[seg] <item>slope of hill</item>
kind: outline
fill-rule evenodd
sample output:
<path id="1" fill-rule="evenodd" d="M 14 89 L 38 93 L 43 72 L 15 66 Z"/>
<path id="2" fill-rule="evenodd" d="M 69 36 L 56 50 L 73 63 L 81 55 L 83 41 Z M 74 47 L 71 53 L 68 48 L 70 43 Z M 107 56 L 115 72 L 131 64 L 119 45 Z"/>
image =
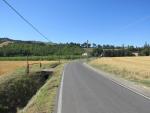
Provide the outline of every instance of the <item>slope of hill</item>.
<path id="1" fill-rule="evenodd" d="M 16 40 L 8 38 L 0 38 L 0 44 L 4 42 L 9 42 L 22 43 L 35 44 L 35 43 L 40 44 L 44 44 L 44 42 L 38 41 L 30 41 Z"/>
<path id="2" fill-rule="evenodd" d="M 8 41 L 0 43 L 0 47 L 7 46 L 9 44 L 13 43 L 13 41 Z"/>
<path id="3" fill-rule="evenodd" d="M 14 41 L 12 39 L 8 38 L 0 38 L 0 43 L 8 41 Z"/>

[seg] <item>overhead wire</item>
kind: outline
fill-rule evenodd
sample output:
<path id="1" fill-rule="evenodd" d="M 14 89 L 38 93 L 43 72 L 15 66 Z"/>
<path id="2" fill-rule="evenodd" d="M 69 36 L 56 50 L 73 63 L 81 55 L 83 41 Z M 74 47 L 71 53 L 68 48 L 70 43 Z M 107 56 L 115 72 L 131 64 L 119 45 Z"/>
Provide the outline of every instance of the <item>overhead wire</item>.
<path id="1" fill-rule="evenodd" d="M 37 28 L 30 22 L 20 13 L 19 14 L 19 10 L 18 12 L 10 3 L 7 2 L 9 1 L 3 0 L 2 0 L 5 4 L 13 10 L 20 18 L 24 21 L 33 29 L 45 39 L 50 42 L 50 40 L 41 32 L 39 32 L 41 31 Z"/>

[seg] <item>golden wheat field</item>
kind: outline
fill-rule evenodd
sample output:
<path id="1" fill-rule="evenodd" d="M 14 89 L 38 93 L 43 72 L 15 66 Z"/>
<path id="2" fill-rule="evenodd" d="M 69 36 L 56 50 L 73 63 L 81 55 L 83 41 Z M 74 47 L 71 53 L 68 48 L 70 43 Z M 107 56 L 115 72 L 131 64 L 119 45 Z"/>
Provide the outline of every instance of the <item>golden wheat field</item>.
<path id="1" fill-rule="evenodd" d="M 14 71 L 18 68 L 25 66 L 26 66 L 26 61 L 0 61 L 0 75 L 2 75 L 6 73 L 9 73 Z M 29 64 L 35 63 L 39 63 L 39 61 L 29 61 Z M 50 61 L 41 61 L 42 64 L 50 63 Z M 52 60 L 51 63 L 53 62 Z"/>
<path id="2" fill-rule="evenodd" d="M 119 75 L 121 75 L 127 78 L 132 79 L 142 80 L 145 79 L 150 79 L 150 57 L 112 57 L 108 58 L 102 58 L 96 59 L 90 62 L 90 64 L 96 67 L 109 72 Z"/>

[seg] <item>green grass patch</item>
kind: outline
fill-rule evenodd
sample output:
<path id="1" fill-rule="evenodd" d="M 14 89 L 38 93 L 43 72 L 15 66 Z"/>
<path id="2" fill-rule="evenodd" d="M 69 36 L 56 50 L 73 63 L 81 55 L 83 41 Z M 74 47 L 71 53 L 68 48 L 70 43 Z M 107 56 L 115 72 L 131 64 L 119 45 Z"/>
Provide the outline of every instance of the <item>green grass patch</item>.
<path id="1" fill-rule="evenodd" d="M 54 55 L 50 56 L 30 56 L 29 55 L 28 60 L 32 61 L 47 60 L 51 60 L 66 59 L 75 59 L 84 58 L 82 56 L 78 55 L 67 55 L 63 56 Z M 18 56 L 14 57 L 0 57 L 0 61 L 25 61 L 27 59 L 26 56 Z"/>
<path id="2" fill-rule="evenodd" d="M 134 82 L 145 85 L 145 86 L 150 87 L 150 79 L 146 79 L 148 80 L 131 80 Z"/>

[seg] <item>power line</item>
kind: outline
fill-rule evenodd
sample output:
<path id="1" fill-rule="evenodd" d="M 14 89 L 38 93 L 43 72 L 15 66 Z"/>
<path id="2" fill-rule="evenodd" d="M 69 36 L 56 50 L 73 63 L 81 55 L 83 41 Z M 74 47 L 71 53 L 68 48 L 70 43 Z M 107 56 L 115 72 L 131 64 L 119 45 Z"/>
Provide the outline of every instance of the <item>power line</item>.
<path id="1" fill-rule="evenodd" d="M 11 5 L 5 0 L 2 0 L 5 4 L 11 8 L 20 18 L 24 21 L 32 28 L 44 38 L 49 41 L 51 41 L 42 33 L 31 23 L 23 16 Z"/>

